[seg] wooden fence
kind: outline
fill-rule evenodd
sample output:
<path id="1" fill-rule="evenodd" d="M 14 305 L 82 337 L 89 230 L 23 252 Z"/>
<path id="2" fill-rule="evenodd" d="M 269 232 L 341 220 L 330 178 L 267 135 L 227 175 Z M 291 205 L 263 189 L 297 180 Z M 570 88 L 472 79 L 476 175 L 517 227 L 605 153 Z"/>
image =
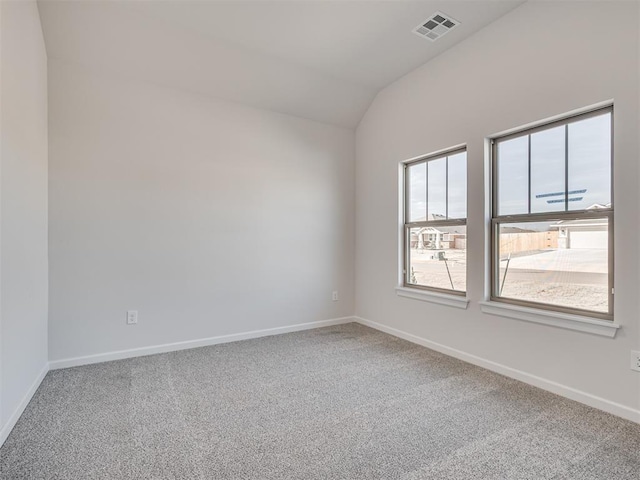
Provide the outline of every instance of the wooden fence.
<path id="1" fill-rule="evenodd" d="M 522 252 L 535 251 L 558 248 L 558 231 L 549 231 L 547 232 L 529 232 L 505 234 L 500 235 L 500 256 Z"/>

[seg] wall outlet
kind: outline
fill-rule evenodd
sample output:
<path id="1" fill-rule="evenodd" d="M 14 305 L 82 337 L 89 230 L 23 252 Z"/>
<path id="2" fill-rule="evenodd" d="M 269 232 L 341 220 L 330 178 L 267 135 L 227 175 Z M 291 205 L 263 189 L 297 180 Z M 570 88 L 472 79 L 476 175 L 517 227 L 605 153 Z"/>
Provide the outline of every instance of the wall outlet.
<path id="1" fill-rule="evenodd" d="M 128 325 L 137 324 L 138 322 L 138 311 L 134 310 L 128 310 L 126 320 Z"/>
<path id="2" fill-rule="evenodd" d="M 631 351 L 631 369 L 640 372 L 640 351 Z"/>
<path id="3" fill-rule="evenodd" d="M 338 291 L 333 291 L 332 294 L 332 299 L 333 301 L 337 301 L 339 300 Z"/>

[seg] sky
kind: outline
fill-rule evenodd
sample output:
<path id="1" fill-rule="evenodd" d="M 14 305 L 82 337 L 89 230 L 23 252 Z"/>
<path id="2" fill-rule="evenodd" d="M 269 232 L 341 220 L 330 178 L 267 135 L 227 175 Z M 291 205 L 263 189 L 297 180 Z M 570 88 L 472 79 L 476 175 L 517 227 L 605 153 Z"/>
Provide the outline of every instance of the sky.
<path id="1" fill-rule="evenodd" d="M 458 154 L 414 165 L 409 167 L 410 215 L 410 221 L 420 221 L 426 218 L 428 204 L 428 214 L 447 215 L 447 166 L 448 168 L 448 218 L 453 219 L 466 218 L 466 185 L 467 179 L 466 170 L 467 156 L 465 151 Z"/>
<path id="2" fill-rule="evenodd" d="M 611 132 L 610 123 L 611 117 L 609 113 L 570 124 L 568 128 L 568 164 L 569 210 L 578 210 L 587 208 L 595 203 L 606 204 L 611 202 L 610 184 L 611 180 Z M 531 213 L 564 211 L 565 175 L 565 127 L 561 126 L 531 134 Z M 498 144 L 498 215 L 528 214 L 528 136 L 515 138 Z"/>
<path id="3" fill-rule="evenodd" d="M 564 125 L 498 143 L 497 169 L 498 207 L 498 215 L 527 214 L 529 209 L 528 174 L 528 160 L 529 136 L 531 144 L 531 213 L 565 211 L 565 141 L 568 148 L 568 164 L 569 210 L 584 209 L 596 203 L 606 204 L 611 202 L 611 113 L 607 113 L 569 124 L 566 142 Z M 409 166 L 409 221 L 420 221 L 426 219 L 426 213 L 447 215 L 447 162 L 448 166 L 448 218 L 466 218 L 466 152 Z"/>

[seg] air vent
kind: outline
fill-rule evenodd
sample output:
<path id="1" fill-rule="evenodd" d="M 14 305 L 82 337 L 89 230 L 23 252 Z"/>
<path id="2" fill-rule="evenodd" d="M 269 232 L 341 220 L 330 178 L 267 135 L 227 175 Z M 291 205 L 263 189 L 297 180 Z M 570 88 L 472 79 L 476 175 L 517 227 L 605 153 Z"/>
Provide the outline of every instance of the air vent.
<path id="1" fill-rule="evenodd" d="M 439 39 L 457 26 L 460 22 L 440 12 L 437 12 L 423 23 L 416 27 L 413 31 L 416 34 L 431 41 L 435 41 Z"/>

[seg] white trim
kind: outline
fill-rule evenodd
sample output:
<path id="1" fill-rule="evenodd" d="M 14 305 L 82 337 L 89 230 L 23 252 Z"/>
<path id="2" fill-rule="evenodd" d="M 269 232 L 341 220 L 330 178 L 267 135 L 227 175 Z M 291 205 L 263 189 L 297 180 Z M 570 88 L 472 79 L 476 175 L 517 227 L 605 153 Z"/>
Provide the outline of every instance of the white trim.
<path id="1" fill-rule="evenodd" d="M 329 326 L 354 322 L 354 317 L 343 317 L 339 318 L 259 330 L 200 339 L 123 350 L 108 352 L 86 356 L 55 360 L 49 362 L 50 369 L 53 370 L 78 366 L 136 357 L 182 350 L 257 338 Z"/>
<path id="2" fill-rule="evenodd" d="M 6 440 L 35 393 L 49 370 L 49 364 L 45 364 L 45 365 L 25 394 L 20 402 L 4 426 L 0 430 L 0 448 Z"/>
<path id="3" fill-rule="evenodd" d="M 588 393 L 535 375 L 452 348 L 394 328 L 356 316 L 355 321 L 361 324 L 392 335 L 461 360 L 523 382 L 592 407 L 640 424 L 640 410 L 629 407 Z"/>
<path id="4" fill-rule="evenodd" d="M 399 296 L 428 302 L 438 304 L 464 309 L 466 309 L 469 303 L 469 299 L 467 297 L 450 294 L 421 290 L 398 286 L 395 293 Z"/>
<path id="5" fill-rule="evenodd" d="M 620 325 L 609 321 L 580 316 L 525 307 L 504 303 L 488 301 L 479 302 L 483 313 L 495 315 L 519 320 L 547 325 L 599 335 L 614 338 Z"/>

